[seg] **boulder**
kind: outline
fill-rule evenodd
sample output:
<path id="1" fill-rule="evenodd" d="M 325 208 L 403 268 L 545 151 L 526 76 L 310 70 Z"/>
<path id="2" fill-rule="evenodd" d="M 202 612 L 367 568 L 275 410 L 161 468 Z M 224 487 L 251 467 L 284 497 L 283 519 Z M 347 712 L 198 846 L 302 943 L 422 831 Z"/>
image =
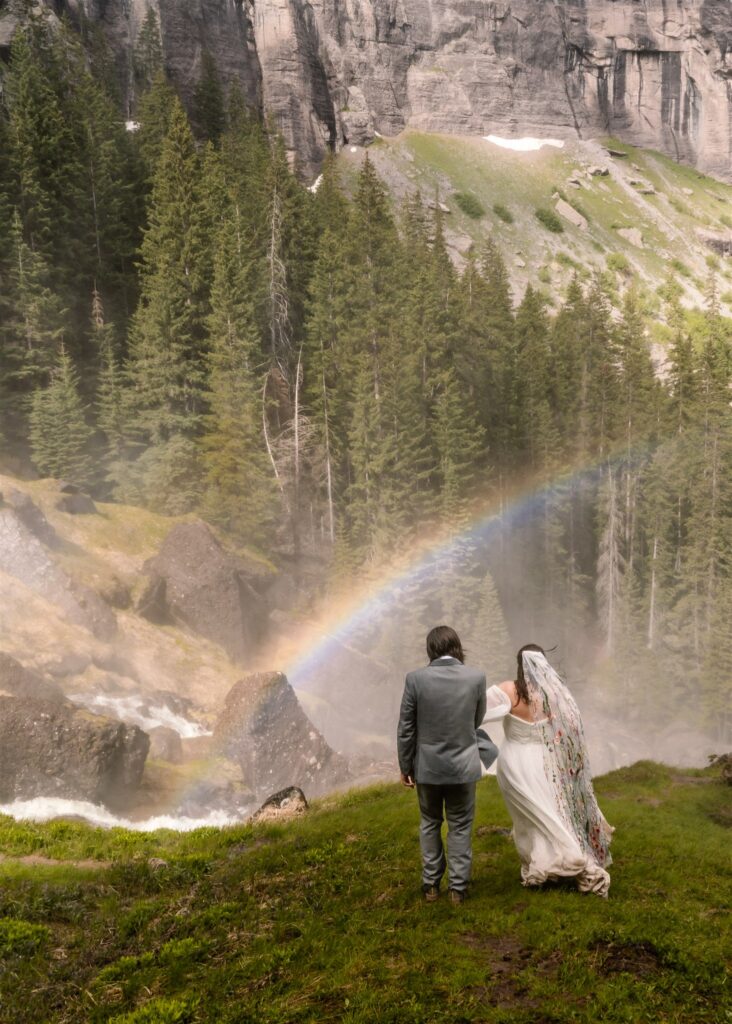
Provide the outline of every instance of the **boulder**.
<path id="1" fill-rule="evenodd" d="M 94 590 L 107 604 L 116 609 L 125 610 L 129 608 L 131 604 L 131 594 L 130 587 L 118 577 L 113 574 L 94 582 Z"/>
<path id="2" fill-rule="evenodd" d="M 260 823 L 287 820 L 304 814 L 308 809 L 308 803 L 304 793 L 299 787 L 290 786 L 270 796 L 252 816 L 250 821 Z"/>
<path id="3" fill-rule="evenodd" d="M 148 736 L 135 726 L 128 726 L 76 707 L 70 703 L 23 697 L 0 697 L 0 799 L 5 802 L 42 796 L 57 796 L 107 804 L 113 807 L 122 806 L 139 786 L 149 747 Z"/>
<path id="4" fill-rule="evenodd" d="M 4 496 L 8 506 L 13 509 L 17 517 L 23 524 L 41 543 L 50 548 L 57 548 L 61 544 L 55 529 L 50 525 L 41 509 L 36 505 L 28 494 L 13 488 Z"/>
<path id="5" fill-rule="evenodd" d="M 64 701 L 63 692 L 57 684 L 26 668 L 14 658 L 5 652 L 0 652 L 0 693 L 21 698 L 25 697 L 53 701 Z"/>
<path id="6" fill-rule="evenodd" d="M 64 494 L 56 501 L 55 506 L 58 510 L 72 515 L 89 514 L 97 514 L 97 509 L 95 503 L 89 495 L 81 492 L 77 493 L 70 493 Z"/>
<path id="7" fill-rule="evenodd" d="M 639 228 L 619 228 L 617 234 L 633 245 L 639 248 L 644 248 L 642 233 Z"/>
<path id="8" fill-rule="evenodd" d="M 584 231 L 586 231 L 588 227 L 587 219 L 571 205 L 561 198 L 556 201 L 555 209 L 558 214 L 575 226 Z"/>
<path id="9" fill-rule="evenodd" d="M 254 587 L 255 577 L 252 568 L 240 558 L 224 548 L 208 525 L 201 521 L 177 524 L 165 538 L 159 554 L 145 563 L 144 570 L 150 577 L 150 581 L 138 603 L 138 612 L 153 622 L 172 622 L 186 627 L 223 647 L 233 659 L 241 660 L 252 654 L 260 640 L 266 624 L 266 608 L 260 595 Z"/>
<path id="10" fill-rule="evenodd" d="M 178 765 L 183 759 L 181 736 L 176 730 L 166 726 L 160 726 L 149 730 L 150 746 L 149 753 L 150 759 L 159 759 Z"/>
<path id="11" fill-rule="evenodd" d="M 100 639 L 110 639 L 115 635 L 117 624 L 114 614 L 101 598 L 88 587 L 73 580 L 54 559 L 51 553 L 24 522 L 15 509 L 0 505 L 0 569 L 17 579 L 35 593 L 56 607 L 63 616 L 73 623 L 87 629 Z"/>
<path id="12" fill-rule="evenodd" d="M 44 664 L 45 671 L 55 678 L 65 678 L 83 674 L 91 663 L 91 659 L 89 655 L 76 652 L 68 652 Z"/>
<path id="13" fill-rule="evenodd" d="M 726 258 L 732 256 L 732 232 L 728 231 L 724 232 L 716 232 L 702 229 L 698 229 L 696 233 L 702 243 L 707 247 L 717 254 Z"/>
<path id="14" fill-rule="evenodd" d="M 310 795 L 323 793 L 346 783 L 349 774 L 346 760 L 332 749 L 304 713 L 285 675 L 278 672 L 249 674 L 235 684 L 226 697 L 223 710 L 214 729 L 214 745 L 223 755 L 239 762 L 244 782 L 258 797 L 292 785 L 298 786 Z"/>

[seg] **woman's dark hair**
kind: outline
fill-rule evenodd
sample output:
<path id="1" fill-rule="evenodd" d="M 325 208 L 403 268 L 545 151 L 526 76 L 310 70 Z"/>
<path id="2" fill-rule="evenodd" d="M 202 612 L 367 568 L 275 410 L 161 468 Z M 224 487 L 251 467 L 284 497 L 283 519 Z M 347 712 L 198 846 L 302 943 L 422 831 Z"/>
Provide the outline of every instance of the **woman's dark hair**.
<path id="1" fill-rule="evenodd" d="M 426 647 L 429 660 L 433 661 L 444 656 L 451 656 L 464 663 L 464 653 L 459 636 L 450 626 L 441 625 L 432 629 L 428 634 L 426 640 Z"/>
<path id="2" fill-rule="evenodd" d="M 529 694 L 524 672 L 522 654 L 527 651 L 532 651 L 544 654 L 546 652 L 537 644 L 530 643 L 523 646 L 517 653 L 517 675 L 515 681 L 516 689 L 519 701 L 523 699 L 525 703 L 529 703 Z"/>

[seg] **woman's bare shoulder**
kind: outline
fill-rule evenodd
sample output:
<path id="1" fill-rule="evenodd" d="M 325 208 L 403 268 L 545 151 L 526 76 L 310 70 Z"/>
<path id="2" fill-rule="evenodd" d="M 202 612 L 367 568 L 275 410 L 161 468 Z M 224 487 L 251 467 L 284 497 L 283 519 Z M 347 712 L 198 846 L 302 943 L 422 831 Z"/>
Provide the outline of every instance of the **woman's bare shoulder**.
<path id="1" fill-rule="evenodd" d="M 499 688 L 508 694 L 512 699 L 516 693 L 515 685 L 514 681 L 510 680 L 498 684 Z"/>

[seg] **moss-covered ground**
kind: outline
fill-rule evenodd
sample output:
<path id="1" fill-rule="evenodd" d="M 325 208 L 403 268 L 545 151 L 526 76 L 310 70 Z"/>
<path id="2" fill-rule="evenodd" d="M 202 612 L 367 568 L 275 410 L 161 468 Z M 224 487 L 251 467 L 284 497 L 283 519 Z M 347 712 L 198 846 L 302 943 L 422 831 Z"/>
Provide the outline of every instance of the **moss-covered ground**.
<path id="1" fill-rule="evenodd" d="M 732 1019 L 730 902 L 732 896 L 731 791 L 713 771 L 682 772 L 645 762 L 598 779 L 597 791 L 607 816 L 616 827 L 612 891 L 608 902 L 567 888 L 527 891 L 519 885 L 516 855 L 507 833 L 508 819 L 493 779 L 479 784 L 474 887 L 464 906 L 424 905 L 419 894 L 418 818 L 413 793 L 389 785 L 324 800 L 302 819 L 286 824 L 148 835 L 90 829 L 77 821 L 33 825 L 0 818 L 0 1020 L 5 1024 L 107 1022 L 118 1024 L 287 1024 L 343 1021 L 352 1024 L 538 1024 L 603 1021 L 612 1024 L 726 1024 Z"/>

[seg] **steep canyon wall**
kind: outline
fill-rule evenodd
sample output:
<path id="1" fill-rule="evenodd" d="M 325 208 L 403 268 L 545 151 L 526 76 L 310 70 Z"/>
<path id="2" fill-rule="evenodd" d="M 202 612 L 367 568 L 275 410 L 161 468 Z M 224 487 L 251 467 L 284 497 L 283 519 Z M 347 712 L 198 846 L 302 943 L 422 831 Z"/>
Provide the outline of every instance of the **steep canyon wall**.
<path id="1" fill-rule="evenodd" d="M 190 97 L 205 48 L 213 54 L 225 80 L 239 79 L 250 103 L 272 116 L 307 173 L 315 172 L 325 150 L 349 142 L 366 143 L 377 133 L 389 136 L 407 127 L 436 132 L 577 135 L 615 134 L 637 145 L 656 148 L 726 179 L 731 177 L 732 3 L 724 0 L 349 0 L 150 0 L 159 15 L 165 63 L 184 94 Z M 125 73 L 149 0 L 91 0 L 86 14 L 104 25 Z"/>

